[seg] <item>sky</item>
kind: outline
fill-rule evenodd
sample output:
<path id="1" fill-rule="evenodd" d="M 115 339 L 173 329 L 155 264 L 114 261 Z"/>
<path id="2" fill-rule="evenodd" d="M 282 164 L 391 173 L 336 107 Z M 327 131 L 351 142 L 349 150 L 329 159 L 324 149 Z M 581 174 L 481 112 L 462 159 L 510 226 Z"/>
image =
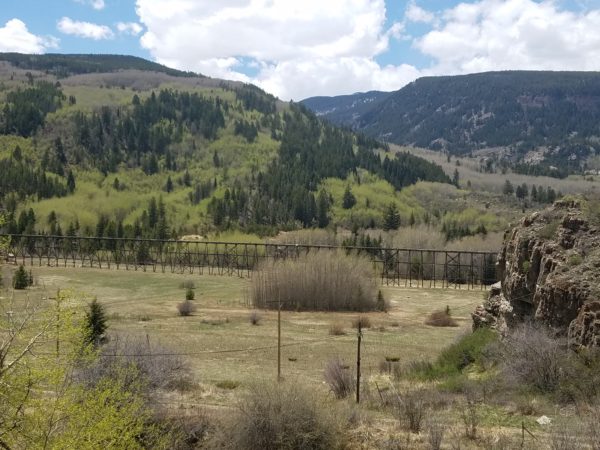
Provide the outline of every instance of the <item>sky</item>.
<path id="1" fill-rule="evenodd" d="M 372 90 L 394 91 L 422 76 L 450 75 L 497 70 L 600 70 L 600 0 L 244 0 L 0 0 L 0 50 L 27 53 L 104 53 L 137 55 L 179 69 L 192 71 L 209 76 L 253 83 L 284 100 L 299 100 L 316 95 L 339 95 Z"/>

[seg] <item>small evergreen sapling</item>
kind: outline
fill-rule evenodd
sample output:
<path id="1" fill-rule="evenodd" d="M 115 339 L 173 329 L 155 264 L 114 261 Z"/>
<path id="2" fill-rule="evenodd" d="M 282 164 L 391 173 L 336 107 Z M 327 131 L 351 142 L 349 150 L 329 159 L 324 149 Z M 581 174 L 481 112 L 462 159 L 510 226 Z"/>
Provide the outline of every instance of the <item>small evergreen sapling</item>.
<path id="1" fill-rule="evenodd" d="M 30 286 L 30 280 L 31 282 L 30 276 L 25 269 L 23 265 L 20 265 L 15 274 L 13 280 L 13 288 L 17 290 L 23 290 Z"/>
<path id="2" fill-rule="evenodd" d="M 104 306 L 95 299 L 89 304 L 89 309 L 86 313 L 85 323 L 86 335 L 86 342 L 96 347 L 105 340 L 105 333 L 108 327 Z"/>

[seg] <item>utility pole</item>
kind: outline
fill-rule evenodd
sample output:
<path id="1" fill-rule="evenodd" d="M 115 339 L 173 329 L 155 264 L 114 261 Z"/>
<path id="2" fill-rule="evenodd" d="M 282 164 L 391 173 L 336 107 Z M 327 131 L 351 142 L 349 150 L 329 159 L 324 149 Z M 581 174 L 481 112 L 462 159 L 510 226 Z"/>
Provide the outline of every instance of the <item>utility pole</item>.
<path id="1" fill-rule="evenodd" d="M 278 299 L 278 331 L 277 329 L 278 337 L 277 360 L 277 381 L 280 382 L 281 380 L 281 298 L 279 294 Z"/>
<path id="2" fill-rule="evenodd" d="M 361 372 L 360 368 L 361 360 L 361 351 L 362 329 L 362 322 L 359 316 L 358 323 L 357 348 L 357 360 L 356 367 L 357 371 L 356 378 L 356 404 L 360 403 L 360 382 Z"/>
<path id="3" fill-rule="evenodd" d="M 59 358 L 60 354 L 60 304 L 61 300 L 60 295 L 60 289 L 57 290 L 56 298 L 50 300 L 55 300 L 56 304 L 56 357 Z"/>

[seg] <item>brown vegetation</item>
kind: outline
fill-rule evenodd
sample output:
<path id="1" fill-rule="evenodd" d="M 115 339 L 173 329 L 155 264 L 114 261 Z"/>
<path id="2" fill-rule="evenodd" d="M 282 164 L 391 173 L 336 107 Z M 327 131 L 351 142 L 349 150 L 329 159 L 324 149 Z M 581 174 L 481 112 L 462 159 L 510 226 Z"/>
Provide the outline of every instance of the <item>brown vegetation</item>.
<path id="1" fill-rule="evenodd" d="M 311 253 L 293 260 L 266 263 L 253 277 L 252 290 L 252 302 L 255 307 L 263 309 L 275 309 L 281 301 L 281 307 L 286 310 L 313 311 L 371 311 L 377 308 L 375 283 L 372 277 L 372 265 L 367 259 L 345 255 L 343 252 L 337 253 L 326 251 Z"/>

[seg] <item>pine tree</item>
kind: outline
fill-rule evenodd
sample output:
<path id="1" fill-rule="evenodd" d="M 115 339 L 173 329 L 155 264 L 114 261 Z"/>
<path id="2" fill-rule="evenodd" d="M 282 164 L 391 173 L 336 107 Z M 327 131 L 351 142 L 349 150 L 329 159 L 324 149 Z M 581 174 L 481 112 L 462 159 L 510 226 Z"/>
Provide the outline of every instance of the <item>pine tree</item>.
<path id="1" fill-rule="evenodd" d="M 384 214 L 384 218 L 383 229 L 386 231 L 393 230 L 397 230 L 401 224 L 401 220 L 399 212 L 397 207 L 395 203 L 390 203 L 386 210 Z"/>
<path id="2" fill-rule="evenodd" d="M 503 187 L 503 194 L 506 195 L 511 195 L 514 193 L 514 189 L 512 183 L 507 179 Z"/>
<path id="3" fill-rule="evenodd" d="M 74 192 L 76 187 L 75 178 L 72 171 L 70 169 L 67 176 L 67 188 L 70 193 L 72 193 Z"/>
<path id="4" fill-rule="evenodd" d="M 94 346 L 98 346 L 105 338 L 105 333 L 108 327 L 106 322 L 107 320 L 104 306 L 95 299 L 89 304 L 89 309 L 86 313 L 85 322 L 86 338 L 86 342 Z"/>
<path id="5" fill-rule="evenodd" d="M 347 185 L 344 193 L 343 198 L 342 207 L 345 209 L 350 209 L 355 205 L 357 200 L 353 194 L 349 185 Z"/>
<path id="6" fill-rule="evenodd" d="M 169 193 L 173 191 L 173 184 L 172 180 L 170 176 L 169 175 L 165 186 L 165 190 L 168 194 Z"/>
<path id="7" fill-rule="evenodd" d="M 30 279 L 29 275 L 25 269 L 23 265 L 20 265 L 15 274 L 13 278 L 13 288 L 16 290 L 23 290 L 27 288 L 30 284 Z"/>
<path id="8" fill-rule="evenodd" d="M 319 193 L 317 201 L 317 221 L 319 228 L 324 228 L 328 225 L 330 220 L 328 215 L 329 209 L 329 199 L 327 194 L 323 189 Z"/>

